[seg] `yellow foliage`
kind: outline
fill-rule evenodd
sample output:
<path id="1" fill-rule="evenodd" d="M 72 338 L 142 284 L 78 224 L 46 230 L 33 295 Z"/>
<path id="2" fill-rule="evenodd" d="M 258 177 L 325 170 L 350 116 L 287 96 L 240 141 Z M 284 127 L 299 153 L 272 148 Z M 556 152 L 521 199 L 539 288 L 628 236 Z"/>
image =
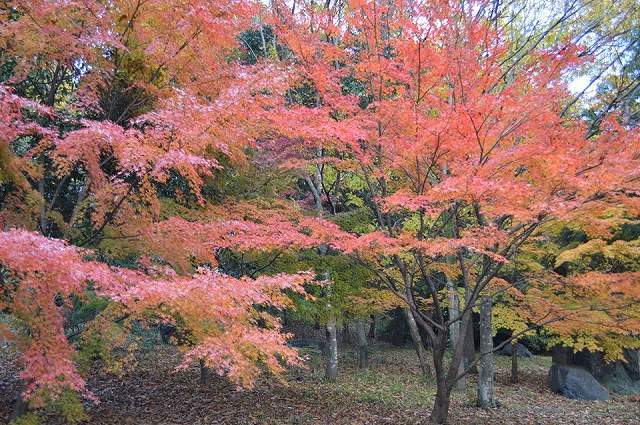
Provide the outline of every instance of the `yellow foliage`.
<path id="1" fill-rule="evenodd" d="M 606 267 L 607 264 L 615 264 L 617 268 L 627 270 L 640 270 L 640 240 L 635 240 L 629 241 L 619 240 L 609 244 L 605 241 L 601 239 L 593 239 L 572 249 L 566 250 L 560 253 L 556 259 L 555 266 L 557 268 L 562 266 L 566 263 L 572 264 L 574 269 L 583 270 L 589 270 L 596 266 Z M 594 261 L 598 261 L 597 256 L 601 257 L 604 265 L 599 264 L 594 264 Z"/>
<path id="2" fill-rule="evenodd" d="M 494 336 L 498 329 L 510 330 L 514 333 L 523 332 L 529 327 L 526 317 L 520 316 L 520 311 L 504 304 L 497 304 L 493 306 L 492 323 L 492 332 Z"/>

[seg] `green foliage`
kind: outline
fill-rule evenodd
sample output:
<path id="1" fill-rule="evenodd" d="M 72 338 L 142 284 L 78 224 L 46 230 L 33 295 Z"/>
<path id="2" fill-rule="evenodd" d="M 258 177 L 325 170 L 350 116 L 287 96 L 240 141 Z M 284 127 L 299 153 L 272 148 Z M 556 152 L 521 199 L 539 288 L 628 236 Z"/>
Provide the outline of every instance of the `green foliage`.
<path id="1" fill-rule="evenodd" d="M 368 317 L 374 313 L 383 312 L 397 305 L 399 301 L 390 291 L 371 285 L 374 280 L 371 272 L 367 267 L 357 264 L 349 257 L 342 255 L 323 255 L 314 250 L 307 250 L 295 254 L 290 253 L 279 256 L 268 269 L 262 273 L 286 273 L 296 270 L 314 270 L 319 279 L 328 278 L 328 282 L 320 282 L 308 284 L 306 289 L 310 297 L 294 296 L 295 307 L 291 313 L 293 319 L 308 323 L 324 323 L 330 315 L 342 320 L 350 319 L 358 317 Z"/>
<path id="2" fill-rule="evenodd" d="M 550 346 L 549 342 L 550 338 L 549 332 L 543 328 L 544 329 L 538 329 L 537 331 L 528 333 L 527 335 L 522 338 L 528 348 L 529 348 L 536 353 L 540 353 L 546 351 Z"/>
<path id="3" fill-rule="evenodd" d="M 62 394 L 54 403 L 53 406 L 54 410 L 60 414 L 69 424 L 76 424 L 87 420 L 88 418 L 84 410 L 82 402 L 76 391 L 66 390 Z"/>
<path id="4" fill-rule="evenodd" d="M 345 95 L 353 95 L 359 97 L 359 105 L 362 109 L 366 109 L 373 101 L 375 97 L 371 94 L 370 90 L 365 81 L 360 80 L 351 75 L 342 78 L 341 83 L 342 93 Z"/>
<path id="5" fill-rule="evenodd" d="M 243 32 L 238 36 L 241 46 L 242 53 L 241 56 L 244 62 L 250 64 L 255 64 L 262 59 L 275 59 L 290 54 L 284 45 L 277 43 L 272 27 L 268 25 L 264 25 L 254 29 L 250 29 Z"/>
<path id="6" fill-rule="evenodd" d="M 241 165 L 235 164 L 226 157 L 219 155 L 215 158 L 223 167 L 214 171 L 214 176 L 206 178 L 202 190 L 202 195 L 208 200 L 216 204 L 233 201 L 250 201 L 263 198 L 271 199 L 282 198 L 281 194 L 295 185 L 295 177 L 285 173 L 276 167 L 268 166 L 263 166 L 256 161 Z M 251 156 L 256 152 L 248 150 L 246 155 Z M 197 206 L 190 205 L 190 208 L 197 209 Z"/>
<path id="7" fill-rule="evenodd" d="M 565 250 L 559 254 L 555 261 L 555 268 L 560 270 L 565 274 L 570 274 L 593 270 L 611 272 L 640 271 L 640 240 L 634 240 L 630 241 L 618 240 L 610 244 L 603 240 L 599 239 L 593 239 L 572 249 Z"/>
<path id="8" fill-rule="evenodd" d="M 41 425 L 41 420 L 40 415 L 34 412 L 29 412 L 11 421 L 9 425 Z"/>
<path id="9" fill-rule="evenodd" d="M 506 304 L 498 304 L 498 303 L 492 307 L 492 334 L 495 335 L 499 329 L 511 330 L 515 334 L 526 330 L 529 326 L 528 322 L 518 314 L 518 310 Z"/>
<path id="10" fill-rule="evenodd" d="M 121 307 L 111 302 L 82 330 L 77 342 L 77 354 L 75 360 L 81 373 L 87 374 L 96 366 L 109 373 L 120 376 L 127 370 L 134 366 L 136 361 L 136 354 L 142 349 L 151 349 L 158 341 L 157 332 L 151 331 L 137 320 L 131 320 L 121 311 Z"/>
<path id="11" fill-rule="evenodd" d="M 286 99 L 288 104 L 295 104 L 310 107 L 314 107 L 318 105 L 320 101 L 320 94 L 314 84 L 309 81 L 305 81 L 297 86 L 290 88 L 286 94 Z"/>
<path id="12" fill-rule="evenodd" d="M 368 233 L 374 231 L 376 228 L 374 221 L 375 220 L 370 210 L 363 208 L 358 208 L 350 211 L 338 214 L 333 221 L 341 227 L 342 229 L 353 233 L 362 234 Z"/>
<path id="13" fill-rule="evenodd" d="M 82 326 L 92 320 L 106 308 L 109 302 L 106 298 L 99 297 L 92 291 L 88 291 L 85 298 L 81 300 L 82 299 L 74 298 L 74 307 L 67 318 L 66 327 L 72 330 Z"/>
<path id="14" fill-rule="evenodd" d="M 635 240 L 640 238 L 640 223 L 625 223 L 615 229 L 612 239 L 615 240 L 619 240 L 630 241 Z"/>
<path id="15" fill-rule="evenodd" d="M 77 392 L 70 389 L 65 389 L 57 399 L 53 400 L 49 397 L 45 397 L 45 403 L 43 407 L 33 411 L 29 411 L 10 422 L 10 425 L 40 425 L 44 423 L 48 423 L 48 417 L 56 416 L 64 420 L 65 424 L 73 425 L 82 423 L 89 419 L 84 409 L 82 401 Z"/>

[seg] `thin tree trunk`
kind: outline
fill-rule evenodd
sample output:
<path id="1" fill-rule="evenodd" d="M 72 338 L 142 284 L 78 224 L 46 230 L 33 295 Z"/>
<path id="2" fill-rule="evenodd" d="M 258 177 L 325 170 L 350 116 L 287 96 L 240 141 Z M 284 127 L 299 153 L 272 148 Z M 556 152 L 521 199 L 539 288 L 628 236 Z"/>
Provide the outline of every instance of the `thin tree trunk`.
<path id="1" fill-rule="evenodd" d="M 377 339 L 377 335 L 376 326 L 378 322 L 378 316 L 376 315 L 371 315 L 371 321 L 369 329 L 368 337 L 372 339 Z"/>
<path id="2" fill-rule="evenodd" d="M 344 326 L 342 328 L 342 335 L 341 344 L 344 346 L 351 344 L 351 333 L 348 324 L 345 322 Z"/>
<path id="3" fill-rule="evenodd" d="M 356 329 L 358 346 L 359 360 L 359 365 L 360 369 L 367 369 L 369 365 L 368 363 L 369 361 L 368 357 L 369 357 L 367 337 L 366 330 L 366 323 L 364 319 L 360 319 L 356 321 Z"/>
<path id="4" fill-rule="evenodd" d="M 90 178 L 87 176 L 78 194 L 75 205 L 72 212 L 71 217 L 69 220 L 69 226 L 73 226 L 83 201 L 86 199 L 90 185 Z"/>
<path id="5" fill-rule="evenodd" d="M 331 315 L 328 320 L 326 327 L 327 333 L 327 349 L 328 353 L 326 366 L 325 377 L 328 380 L 332 382 L 336 381 L 337 377 L 337 366 L 338 362 L 337 353 L 337 342 L 336 319 L 334 315 Z"/>
<path id="6" fill-rule="evenodd" d="M 518 369 L 517 348 L 517 344 L 514 339 L 512 344 L 511 363 L 511 375 L 510 379 L 511 383 L 518 383 Z"/>
<path id="7" fill-rule="evenodd" d="M 19 394 L 18 392 L 16 403 L 9 418 L 10 422 L 18 418 L 26 413 L 28 408 L 28 403 L 23 399 L 22 393 L 25 388 L 25 384 L 21 384 Z"/>
<path id="8" fill-rule="evenodd" d="M 410 309 L 408 307 L 404 309 L 405 316 L 407 321 L 414 347 L 416 351 L 418 358 L 420 367 L 424 376 L 428 378 L 432 375 L 429 365 L 426 350 L 416 322 Z"/>
<path id="9" fill-rule="evenodd" d="M 494 379 L 495 370 L 494 369 L 492 327 L 491 321 L 492 319 L 492 301 L 490 297 L 483 297 L 481 302 L 480 315 L 480 351 L 482 356 L 480 360 L 478 387 L 478 406 L 484 409 L 493 408 L 496 404 L 495 400 Z"/>
<path id="10" fill-rule="evenodd" d="M 199 362 L 200 376 L 200 380 L 199 378 L 200 385 L 204 385 L 208 384 L 209 380 L 209 371 L 207 367 L 206 366 L 204 359 L 200 359 Z"/>
<path id="11" fill-rule="evenodd" d="M 448 312 L 450 321 L 452 321 L 459 316 L 459 301 L 457 293 L 451 281 L 447 280 L 446 284 L 448 291 Z M 460 322 L 458 321 L 450 324 L 449 329 L 449 345 L 451 349 L 453 349 L 458 338 L 459 334 L 459 328 Z"/>
<path id="12" fill-rule="evenodd" d="M 45 192 L 45 184 L 46 166 L 42 177 L 38 183 L 38 190 L 42 197 L 42 205 L 40 211 L 39 219 L 39 223 L 40 231 L 42 235 L 47 236 L 48 234 L 48 227 L 47 206 L 48 204 Z"/>
<path id="13" fill-rule="evenodd" d="M 406 341 L 407 331 L 409 325 L 407 320 L 406 313 L 403 308 L 399 307 L 393 310 L 393 317 L 392 321 L 390 325 L 390 341 L 394 346 L 398 347 L 404 345 Z"/>
<path id="14" fill-rule="evenodd" d="M 267 50 L 266 41 L 264 33 L 264 27 L 262 24 L 260 27 L 260 33 L 262 46 L 262 50 L 264 55 L 267 56 Z"/>
<path id="15" fill-rule="evenodd" d="M 452 282 L 447 281 L 447 286 L 449 290 L 449 315 L 451 321 L 460 316 L 460 308 L 459 299 L 457 292 L 453 286 Z M 452 323 L 449 330 L 451 351 L 453 352 L 460 339 L 464 337 L 460 331 L 462 321 L 458 320 Z M 466 377 L 463 376 L 454 383 L 454 389 L 461 392 L 465 390 L 466 386 Z M 463 375 L 465 368 L 465 362 L 461 361 L 458 367 L 458 375 Z M 463 343 L 465 341 L 459 341 Z"/>
<path id="16" fill-rule="evenodd" d="M 467 330 L 464 336 L 464 364 L 465 368 L 474 363 L 476 355 L 475 352 L 474 327 L 473 324 L 473 315 L 470 311 L 468 321 L 469 319 L 469 326 L 467 326 Z M 471 368 L 470 372 L 475 373 L 479 372 L 475 366 Z"/>
<path id="17" fill-rule="evenodd" d="M 454 390 L 458 392 L 464 392 L 466 389 L 466 385 L 465 364 L 464 359 L 463 359 L 459 362 L 458 366 L 458 370 L 457 374 L 459 377 L 454 384 Z"/>

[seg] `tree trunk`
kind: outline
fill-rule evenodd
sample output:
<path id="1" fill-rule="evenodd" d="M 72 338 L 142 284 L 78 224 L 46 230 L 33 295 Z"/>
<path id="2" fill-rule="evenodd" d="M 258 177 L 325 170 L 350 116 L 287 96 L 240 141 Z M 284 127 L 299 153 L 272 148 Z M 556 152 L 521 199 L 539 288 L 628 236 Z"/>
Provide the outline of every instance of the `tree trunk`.
<path id="1" fill-rule="evenodd" d="M 453 283 L 448 279 L 446 283 L 448 291 L 448 314 L 451 321 L 459 316 L 459 301 L 457 293 L 453 287 Z M 449 330 L 449 345 L 452 350 L 458 338 L 459 330 L 459 326 L 460 322 L 450 323 Z"/>
<path id="2" fill-rule="evenodd" d="M 348 324 L 345 322 L 342 328 L 342 333 L 341 343 L 344 347 L 351 344 L 351 333 Z"/>
<path id="3" fill-rule="evenodd" d="M 48 204 L 45 192 L 45 181 L 46 167 L 41 178 L 38 183 L 38 189 L 43 199 L 42 205 L 40 210 L 39 221 L 40 233 L 44 236 L 48 236 L 48 227 L 47 206 Z"/>
<path id="4" fill-rule="evenodd" d="M 10 422 L 18 418 L 26 413 L 28 408 L 28 403 L 23 399 L 22 393 L 25 389 L 25 385 L 23 383 L 20 387 L 20 390 L 17 396 L 16 403 L 11 413 L 9 420 Z"/>
<path id="5" fill-rule="evenodd" d="M 492 301 L 490 297 L 483 297 L 481 302 L 480 317 L 480 350 L 481 356 L 480 361 L 478 387 L 478 403 L 479 407 L 486 409 L 495 407 L 494 374 L 495 375 L 493 354 L 492 323 L 491 325 L 492 315 Z"/>
<path id="6" fill-rule="evenodd" d="M 473 319 L 473 315 L 470 311 L 469 316 L 469 326 L 467 326 L 467 330 L 464 336 L 464 363 L 465 367 L 469 367 L 476 359 L 475 347 L 474 330 Z M 478 373 L 477 367 L 473 366 L 469 371 L 473 373 Z"/>
<path id="7" fill-rule="evenodd" d="M 442 347 L 433 346 L 434 363 L 436 378 L 436 394 L 433 407 L 430 418 L 430 422 L 434 424 L 445 424 L 447 420 L 450 401 L 450 388 L 447 382 L 444 370 L 444 361 L 443 356 L 446 345 L 446 339 L 442 339 Z"/>
<path id="8" fill-rule="evenodd" d="M 324 327 L 324 331 L 325 337 L 324 339 L 320 340 L 320 348 L 322 357 L 326 359 L 329 355 L 329 341 L 330 337 L 326 327 Z"/>
<path id="9" fill-rule="evenodd" d="M 560 345 L 555 345 L 552 350 L 552 360 L 553 364 L 562 365 L 567 365 L 571 363 L 572 357 L 572 352 L 570 348 L 564 347 Z"/>
<path id="10" fill-rule="evenodd" d="M 400 307 L 393 310 L 392 320 L 390 324 L 390 340 L 391 344 L 397 347 L 405 345 L 407 337 L 407 329 L 409 325 L 406 317 L 406 313 L 403 308 Z"/>
<path id="11" fill-rule="evenodd" d="M 337 353 L 337 340 L 336 321 L 335 316 L 331 315 L 328 320 L 326 327 L 327 333 L 327 351 L 328 353 L 326 365 L 325 378 L 333 383 L 337 378 L 337 366 L 338 362 Z"/>
<path id="12" fill-rule="evenodd" d="M 512 346 L 511 361 L 511 375 L 510 379 L 511 383 L 518 383 L 518 369 L 517 348 L 517 344 L 514 339 Z"/>
<path id="13" fill-rule="evenodd" d="M 458 392 L 464 392 L 466 389 L 466 384 L 465 365 L 464 358 L 459 362 L 458 366 L 458 370 L 457 374 L 459 378 L 458 378 L 454 384 L 454 390 Z"/>
<path id="14" fill-rule="evenodd" d="M 378 322 L 378 316 L 376 315 L 371 315 L 371 321 L 368 336 L 371 339 L 377 339 L 377 333 L 376 326 Z"/>
<path id="15" fill-rule="evenodd" d="M 209 381 L 209 371 L 207 367 L 206 366 L 204 359 L 200 359 L 199 361 L 200 373 L 200 380 L 199 378 L 200 385 L 206 385 Z"/>
<path id="16" fill-rule="evenodd" d="M 416 322 L 410 309 L 407 306 L 404 310 L 405 315 L 414 347 L 416 351 L 419 362 L 420 367 L 424 376 L 428 378 L 432 375 L 429 365 L 426 350 Z"/>
<path id="17" fill-rule="evenodd" d="M 356 329 L 358 346 L 359 360 L 359 365 L 360 369 L 368 369 L 368 357 L 369 355 L 368 350 L 368 346 L 366 330 L 366 323 L 364 319 L 359 319 L 356 323 Z"/>
<path id="18" fill-rule="evenodd" d="M 447 286 L 449 290 L 449 315 L 451 321 L 460 316 L 460 309 L 459 298 L 455 289 L 451 281 L 447 281 Z M 449 335 L 450 333 L 450 343 L 451 351 L 453 352 L 460 338 L 464 337 L 461 333 L 461 321 L 458 320 L 450 324 Z M 466 386 L 466 378 L 463 376 L 454 383 L 454 389 L 461 392 L 465 390 Z M 458 367 L 458 375 L 462 375 L 465 369 L 465 362 L 461 361 Z"/>

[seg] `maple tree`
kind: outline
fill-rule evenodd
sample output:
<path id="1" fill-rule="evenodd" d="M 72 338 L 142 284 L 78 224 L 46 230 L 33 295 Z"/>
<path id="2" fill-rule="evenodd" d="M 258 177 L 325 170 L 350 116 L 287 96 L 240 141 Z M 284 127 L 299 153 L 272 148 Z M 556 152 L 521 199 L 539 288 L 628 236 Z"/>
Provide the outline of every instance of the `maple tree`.
<path id="1" fill-rule="evenodd" d="M 218 253 L 223 249 L 268 250 L 315 246 L 316 240 L 303 231 L 304 218 L 286 205 L 272 213 L 250 205 L 213 205 L 201 191 L 225 163 L 241 167 L 251 141 L 261 133 L 260 117 L 273 101 L 266 91 L 283 85 L 268 64 L 245 64 L 237 57 L 237 34 L 251 25 L 251 18 L 259 5 L 249 2 L 117 1 L 61 2 L 47 0 L 32 2 L 9 2 L 2 5 L 2 60 L 7 74 L 0 89 L 2 116 L 0 202 L 2 288 L 1 309 L 18 321 L 2 328 L 3 335 L 18 346 L 25 388 L 22 395 L 34 408 L 74 390 L 94 400 L 76 366 L 76 349 L 67 337 L 65 326 L 68 311 L 94 293 L 112 303 L 86 327 L 84 334 L 103 333 L 116 322 L 126 328 L 138 323 L 177 321 L 191 334 L 182 366 L 187 367 L 194 358 L 243 387 L 250 387 L 260 371 L 282 372 L 284 363 L 298 364 L 298 353 L 287 345 L 278 317 L 264 308 L 282 309 L 292 304 L 284 293 L 303 293 L 303 283 L 312 278 L 309 273 L 235 278 L 216 271 Z M 129 258 L 127 268 L 106 265 L 103 255 Z M 181 207 L 171 211 L 167 197 Z"/>
<path id="2" fill-rule="evenodd" d="M 587 316 L 612 331 L 620 346 L 632 344 L 639 331 L 637 317 L 619 315 L 639 298 L 635 267 L 597 271 L 579 267 L 564 277 L 548 272 L 527 275 L 526 289 L 505 278 L 523 256 L 534 255 L 555 221 L 587 223 L 596 236 L 584 245 L 558 254 L 558 266 L 595 253 L 628 261 L 637 244 L 612 241 L 605 233 L 612 223 L 599 220 L 611 206 L 638 216 L 640 143 L 637 132 L 609 115 L 598 117 L 597 129 L 566 112 L 571 101 L 563 80 L 564 72 L 583 63 L 582 49 L 568 38 L 556 44 L 527 46 L 525 56 L 505 33 L 488 1 L 326 1 L 271 2 L 269 7 L 247 0 L 227 2 L 167 0 L 65 1 L 5 2 L 1 7 L 2 83 L 0 87 L 0 256 L 3 289 L 0 306 L 20 323 L 1 330 L 21 348 L 26 397 L 35 405 L 71 389 L 92 398 L 75 363 L 75 348 L 65 334 L 65 314 L 76 300 L 96 295 L 110 299 L 110 307 L 99 313 L 88 330 L 120 323 L 174 321 L 190 333 L 182 367 L 197 359 L 240 385 L 251 386 L 262 367 L 276 373 L 299 361 L 269 306 L 281 309 L 293 305 L 288 293 L 324 310 L 334 333 L 337 315 L 359 317 L 382 305 L 392 305 L 388 293 L 403 301 L 432 348 L 437 390 L 431 419 L 436 423 L 446 422 L 451 390 L 478 361 L 463 362 L 464 337 L 453 340 L 452 361 L 444 362 L 452 325 L 465 336 L 480 300 L 504 295 L 503 304 L 522 313 L 510 326 L 515 337 L 543 323 L 566 338 L 599 330 L 577 319 L 596 302 L 599 307 Z M 298 259 L 317 247 L 321 255 L 312 262 L 321 278 L 331 277 L 331 262 L 352 261 L 367 272 L 363 287 L 343 285 L 341 273 L 334 273 L 325 299 L 304 298 L 304 284 L 314 276 L 292 270 L 305 261 L 288 263 L 282 275 L 275 260 L 232 275 L 221 273 L 223 255 L 282 255 Z M 286 182 L 300 180 L 303 190 L 278 190 L 263 199 L 212 197 L 223 174 L 277 168 L 286 169 Z M 447 300 L 458 292 L 461 304 L 456 315 Z M 372 292 L 370 276 L 388 289 Z M 113 265 L 125 258 L 129 268 Z M 356 223 L 345 223 L 351 213 Z"/>
<path id="3" fill-rule="evenodd" d="M 588 132 L 584 122 L 561 113 L 568 95 L 561 79 L 564 70 L 579 63 L 580 48 L 568 40 L 561 45 L 535 50 L 515 70 L 503 66 L 510 53 L 508 41 L 485 17 L 487 2 L 374 2 L 328 3 L 325 8 L 300 1 L 293 10 L 276 7 L 275 20 L 280 39 L 292 52 L 291 64 L 298 71 L 300 89 L 311 93 L 273 118 L 285 150 L 290 144 L 298 155 L 297 168 L 321 164 L 359 177 L 363 183 L 362 203 L 372 209 L 378 230 L 360 236 L 336 234 L 330 245 L 359 259 L 408 304 L 418 325 L 427 333 L 433 351 L 437 390 L 432 419 L 436 424 L 446 421 L 450 391 L 472 365 L 460 366 L 463 354 L 462 337 L 456 342 L 451 364 L 443 362 L 449 327 L 459 321 L 463 336 L 470 325 L 470 313 L 481 297 L 510 283 L 496 278 L 517 251 L 546 222 L 569 217 L 585 206 L 609 204 L 637 205 L 638 136 L 609 118 L 596 134 Z M 530 324 L 558 321 L 570 314 L 555 303 L 540 303 L 526 320 Z M 463 290 L 463 306 L 458 317 L 447 317 L 442 290 L 451 279 Z M 635 275 L 619 273 L 605 279 L 634 288 Z M 597 288 L 607 282 L 582 279 Z"/>

